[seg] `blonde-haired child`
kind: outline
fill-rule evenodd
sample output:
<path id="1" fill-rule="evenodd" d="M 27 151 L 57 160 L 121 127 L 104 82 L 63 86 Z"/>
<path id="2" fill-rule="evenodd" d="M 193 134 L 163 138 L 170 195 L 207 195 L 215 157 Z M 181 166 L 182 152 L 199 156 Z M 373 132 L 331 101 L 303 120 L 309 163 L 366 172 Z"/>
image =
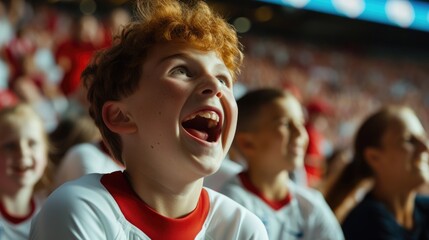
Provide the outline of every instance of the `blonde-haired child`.
<path id="1" fill-rule="evenodd" d="M 37 192 L 43 184 L 46 184 L 46 171 L 48 163 L 48 144 L 46 132 L 42 121 L 38 115 L 28 104 L 21 104 L 6 107 L 0 110 L 0 239 L 11 239 L 15 240 L 24 239 L 28 239 L 32 219 L 40 209 L 43 199 L 42 195 L 37 196 Z"/>

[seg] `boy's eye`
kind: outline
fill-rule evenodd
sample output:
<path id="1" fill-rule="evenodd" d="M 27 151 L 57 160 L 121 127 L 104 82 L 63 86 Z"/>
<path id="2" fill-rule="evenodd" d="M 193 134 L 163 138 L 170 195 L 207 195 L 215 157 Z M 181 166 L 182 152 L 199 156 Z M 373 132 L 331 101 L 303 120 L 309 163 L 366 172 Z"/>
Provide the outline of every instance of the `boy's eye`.
<path id="1" fill-rule="evenodd" d="M 409 144 L 414 146 L 419 144 L 420 143 L 422 142 L 417 138 L 413 136 L 409 136 L 407 137 L 406 137 L 403 139 L 406 144 Z"/>
<path id="2" fill-rule="evenodd" d="M 227 76 L 221 75 L 222 76 L 217 76 L 218 81 L 223 85 L 229 87 L 231 87 L 232 84 L 230 83 L 232 82 Z"/>
<path id="3" fill-rule="evenodd" d="M 188 77 L 191 77 L 189 70 L 185 67 L 181 66 L 179 67 L 174 68 L 171 72 L 172 75 L 184 75 Z"/>
<path id="4" fill-rule="evenodd" d="M 218 77 L 219 83 L 220 81 L 223 85 L 227 85 L 227 81 L 221 77 Z"/>

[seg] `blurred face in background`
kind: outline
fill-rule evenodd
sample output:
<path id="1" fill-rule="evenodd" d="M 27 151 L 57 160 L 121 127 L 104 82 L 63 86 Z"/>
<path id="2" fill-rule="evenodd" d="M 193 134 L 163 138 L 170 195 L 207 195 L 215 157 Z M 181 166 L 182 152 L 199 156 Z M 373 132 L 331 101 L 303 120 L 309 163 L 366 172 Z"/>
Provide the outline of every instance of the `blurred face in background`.
<path id="1" fill-rule="evenodd" d="M 273 172 L 286 170 L 291 171 L 297 167 L 302 166 L 304 157 L 308 142 L 308 136 L 304 126 L 304 118 L 300 103 L 293 97 L 288 96 L 279 98 L 263 107 L 258 114 L 258 127 L 252 134 L 252 139 L 254 146 L 254 153 L 257 159 L 256 163 L 258 168 Z"/>
<path id="2" fill-rule="evenodd" d="M 376 164 L 373 164 L 373 168 L 376 178 L 388 184 L 395 184 L 398 188 L 407 191 L 415 188 L 425 183 L 429 182 L 429 166 L 428 141 L 426 133 L 422 125 L 417 117 L 410 109 L 404 108 L 397 112 L 395 117 L 390 122 L 386 131 L 382 137 L 381 142 L 381 147 L 376 150 L 377 158 Z"/>
<path id="3" fill-rule="evenodd" d="M 43 126 L 41 121 L 35 117 L 31 116 L 19 115 L 0 120 L 0 192 L 3 194 L 8 193 L 12 193 L 18 190 L 26 187 L 33 188 L 43 175 L 47 165 L 47 144 Z"/>

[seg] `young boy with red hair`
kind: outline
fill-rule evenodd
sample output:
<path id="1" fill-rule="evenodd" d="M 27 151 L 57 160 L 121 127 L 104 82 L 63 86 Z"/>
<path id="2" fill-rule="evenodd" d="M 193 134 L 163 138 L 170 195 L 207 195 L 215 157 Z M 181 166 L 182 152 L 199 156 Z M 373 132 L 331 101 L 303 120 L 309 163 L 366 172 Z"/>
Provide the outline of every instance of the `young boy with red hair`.
<path id="1" fill-rule="evenodd" d="M 125 27 L 117 44 L 106 51 L 99 54 L 82 75 L 87 87 L 91 113 L 114 157 L 126 165 L 126 171 L 103 175 L 97 174 L 88 175 L 76 181 L 65 184 L 52 194 L 33 225 L 31 239 L 267 239 L 267 233 L 261 221 L 248 210 L 222 195 L 203 187 L 203 178 L 215 172 L 219 167 L 231 144 L 236 127 L 237 107 L 232 92 L 232 86 L 242 60 L 242 55 L 235 31 L 221 18 L 212 12 L 206 3 L 199 1 L 185 2 L 169 0 L 140 1 L 138 7 L 141 19 Z"/>

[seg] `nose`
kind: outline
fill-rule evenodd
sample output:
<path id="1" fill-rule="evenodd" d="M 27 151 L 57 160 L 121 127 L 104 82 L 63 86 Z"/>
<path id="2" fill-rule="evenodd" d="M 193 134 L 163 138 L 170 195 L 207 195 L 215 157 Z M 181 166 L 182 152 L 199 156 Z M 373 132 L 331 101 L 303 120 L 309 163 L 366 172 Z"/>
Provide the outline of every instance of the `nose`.
<path id="1" fill-rule="evenodd" d="M 211 75 L 206 75 L 203 79 L 202 83 L 201 84 L 200 94 L 203 96 L 210 96 L 208 97 L 215 96 L 219 98 L 220 98 L 223 96 L 222 91 L 222 83 L 215 77 Z"/>
<path id="2" fill-rule="evenodd" d="M 415 148 L 414 151 L 414 155 L 418 156 L 419 157 L 423 155 L 427 156 L 429 153 L 429 143 L 427 139 L 423 137 L 424 138 L 415 138 L 414 143 Z"/>
<path id="3" fill-rule="evenodd" d="M 31 147 L 30 147 L 28 142 L 24 141 L 21 141 L 17 147 L 17 149 L 16 153 L 18 158 L 23 159 L 24 159 L 30 156 L 31 154 Z"/>
<path id="4" fill-rule="evenodd" d="M 292 132 L 291 137 L 295 141 L 305 146 L 308 144 L 308 136 L 307 132 L 305 128 L 302 124 L 298 123 L 291 123 Z"/>

